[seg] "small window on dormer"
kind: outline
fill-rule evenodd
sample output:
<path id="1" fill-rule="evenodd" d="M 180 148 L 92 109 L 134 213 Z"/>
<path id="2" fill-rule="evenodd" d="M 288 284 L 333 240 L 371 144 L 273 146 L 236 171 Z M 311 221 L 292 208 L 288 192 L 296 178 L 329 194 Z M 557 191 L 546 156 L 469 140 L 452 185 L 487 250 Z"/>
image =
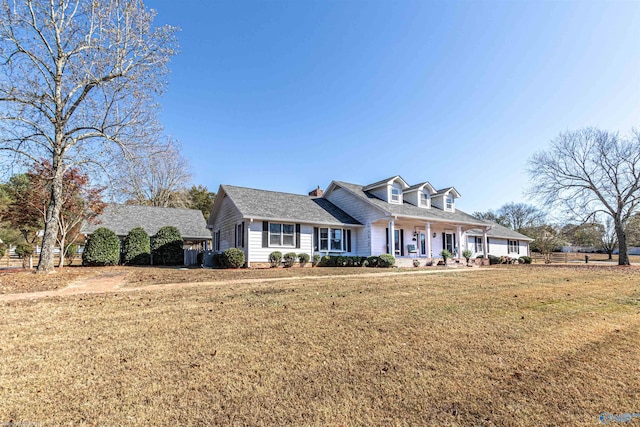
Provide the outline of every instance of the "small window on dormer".
<path id="1" fill-rule="evenodd" d="M 400 203 L 401 201 L 401 190 L 397 188 L 392 187 L 391 190 L 391 202 L 394 203 Z"/>
<path id="2" fill-rule="evenodd" d="M 446 210 L 453 210 L 453 198 L 451 197 L 446 197 Z"/>
<path id="3" fill-rule="evenodd" d="M 430 199 L 428 194 L 424 192 L 421 192 L 420 195 L 420 205 L 423 207 L 430 207 Z"/>

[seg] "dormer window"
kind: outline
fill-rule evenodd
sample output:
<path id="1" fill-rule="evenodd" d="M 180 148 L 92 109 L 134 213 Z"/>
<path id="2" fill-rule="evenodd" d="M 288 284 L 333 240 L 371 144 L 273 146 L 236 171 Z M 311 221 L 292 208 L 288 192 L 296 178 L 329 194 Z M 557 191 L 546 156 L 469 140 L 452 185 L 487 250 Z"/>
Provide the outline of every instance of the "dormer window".
<path id="1" fill-rule="evenodd" d="M 453 198 L 449 196 L 447 196 L 446 199 L 445 209 L 450 211 L 453 210 Z"/>
<path id="2" fill-rule="evenodd" d="M 430 206 L 430 199 L 429 194 L 428 194 L 425 192 L 421 192 L 420 195 L 420 204 L 422 207 L 429 208 Z"/>
<path id="3" fill-rule="evenodd" d="M 401 202 L 401 190 L 397 188 L 393 187 L 391 189 L 391 197 L 390 199 L 391 203 L 395 203 L 400 204 Z"/>

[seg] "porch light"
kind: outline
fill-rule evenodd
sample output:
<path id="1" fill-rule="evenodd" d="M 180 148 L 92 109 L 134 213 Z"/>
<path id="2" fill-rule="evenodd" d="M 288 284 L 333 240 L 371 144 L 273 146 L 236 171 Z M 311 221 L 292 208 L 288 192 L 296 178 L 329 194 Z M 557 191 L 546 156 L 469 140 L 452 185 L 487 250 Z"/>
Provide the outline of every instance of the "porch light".
<path id="1" fill-rule="evenodd" d="M 436 236 L 436 232 L 433 232 L 433 238 L 437 237 Z"/>

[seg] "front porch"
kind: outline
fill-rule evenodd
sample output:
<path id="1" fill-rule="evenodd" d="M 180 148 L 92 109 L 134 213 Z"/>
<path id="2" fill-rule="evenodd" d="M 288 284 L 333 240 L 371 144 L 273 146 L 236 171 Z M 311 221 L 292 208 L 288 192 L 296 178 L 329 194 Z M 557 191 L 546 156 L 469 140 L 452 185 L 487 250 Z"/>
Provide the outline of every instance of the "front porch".
<path id="1" fill-rule="evenodd" d="M 413 218 L 395 217 L 391 220 L 382 220 L 372 224 L 371 245 L 373 254 L 390 253 L 398 260 L 408 258 L 407 264 L 412 265 L 411 259 L 419 259 L 425 263 L 430 260 L 440 261 L 442 249 L 446 249 L 451 253 L 452 259 L 467 263 L 462 256 L 462 252 L 467 249 L 472 250 L 472 258 L 488 255 L 483 250 L 486 246 L 486 233 L 483 232 L 481 244 L 470 245 L 465 231 L 478 228 L 477 225 L 453 223 L 449 222 L 420 221 Z"/>

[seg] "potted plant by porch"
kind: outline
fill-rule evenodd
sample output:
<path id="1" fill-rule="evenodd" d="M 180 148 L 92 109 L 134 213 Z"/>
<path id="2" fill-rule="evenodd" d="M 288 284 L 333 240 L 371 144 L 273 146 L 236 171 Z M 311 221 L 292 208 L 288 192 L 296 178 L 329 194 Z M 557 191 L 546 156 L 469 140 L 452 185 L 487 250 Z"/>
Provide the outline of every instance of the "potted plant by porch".
<path id="1" fill-rule="evenodd" d="M 467 249 L 462 252 L 462 256 L 466 259 L 466 265 L 469 266 L 469 261 L 472 256 L 472 251 L 468 249 Z"/>
<path id="2" fill-rule="evenodd" d="M 446 267 L 447 263 L 447 260 L 452 257 L 452 255 L 450 251 L 446 249 L 443 249 L 440 254 L 443 259 L 444 264 Z"/>

